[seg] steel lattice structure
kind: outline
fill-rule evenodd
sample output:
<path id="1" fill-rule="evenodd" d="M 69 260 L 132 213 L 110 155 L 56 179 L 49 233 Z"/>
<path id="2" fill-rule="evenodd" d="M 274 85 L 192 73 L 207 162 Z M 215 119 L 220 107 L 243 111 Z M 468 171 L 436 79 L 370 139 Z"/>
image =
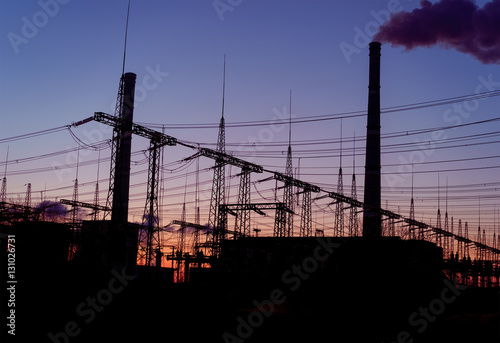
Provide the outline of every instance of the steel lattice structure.
<path id="1" fill-rule="evenodd" d="M 98 205 L 88 203 L 77 201 L 69 200 L 65 199 L 61 199 L 60 202 L 60 203 L 64 204 L 78 207 L 87 208 L 94 210 L 105 211 L 110 211 L 110 209 L 106 207 Z"/>
<path id="2" fill-rule="evenodd" d="M 99 206 L 99 183 L 97 182 L 95 186 L 94 199 L 94 204 L 96 207 Z M 98 216 L 99 210 L 95 210 L 93 214 L 93 220 L 97 220 L 98 218 Z"/>
<path id="3" fill-rule="evenodd" d="M 308 188 L 302 192 L 303 196 L 302 203 L 302 212 L 300 230 L 300 237 L 312 237 L 312 218 L 311 207 L 312 203 L 311 196 L 311 190 Z"/>
<path id="4" fill-rule="evenodd" d="M 225 165 L 232 165 L 242 169 L 240 184 L 240 192 L 241 196 L 249 199 L 250 177 L 250 172 L 263 173 L 263 167 L 240 159 L 219 150 L 226 150 L 218 147 L 218 151 L 206 148 L 197 148 L 187 144 L 182 144 L 188 147 L 198 149 L 198 153 L 190 158 L 196 158 L 199 156 L 204 156 L 213 159 L 216 163 L 214 168 L 214 172 L 211 197 L 209 217 L 209 225 L 213 230 L 213 234 L 211 239 L 207 238 L 206 244 L 210 245 L 213 250 L 212 254 L 217 255 L 220 241 L 227 238 L 227 233 L 223 227 L 227 229 L 227 214 L 219 212 L 219 207 L 224 204 L 225 182 L 221 182 L 225 177 Z M 219 142 L 223 142 L 223 122 L 222 117 L 219 132 Z M 243 227 L 244 232 L 247 225 L 249 234 L 249 219 Z M 246 212 L 249 218 L 249 211 L 241 210 Z"/>
<path id="5" fill-rule="evenodd" d="M 284 183 L 285 187 L 289 185 L 293 191 L 293 187 L 300 188 L 304 194 L 302 205 L 302 214 L 305 214 L 307 219 L 301 219 L 301 236 L 302 234 L 302 228 L 310 227 L 312 232 L 312 218 L 310 214 L 311 204 L 311 192 L 318 193 L 321 189 L 317 186 L 300 180 L 288 175 L 277 172 L 273 172 L 273 178 L 278 181 Z M 274 235 L 276 237 L 283 237 L 285 232 L 286 224 L 289 216 L 293 216 L 293 208 L 287 207 L 291 211 L 288 213 L 277 213 L 277 217 L 275 218 Z M 272 178 L 267 178 L 261 181 L 265 181 Z M 293 205 L 293 197 L 292 199 L 292 207 Z M 305 228 L 304 232 L 308 230 Z M 305 194 L 309 192 L 309 195 Z M 308 211 L 310 215 L 307 215 Z M 282 217 L 278 217 L 279 214 Z"/>
<path id="6" fill-rule="evenodd" d="M 350 211 L 349 214 L 349 236 L 358 236 L 359 227 L 359 223 L 357 209 L 356 207 L 351 205 L 352 206 L 349 206 Z M 353 173 L 351 191 L 351 198 L 353 199 L 357 199 L 357 193 L 356 178 L 355 173 Z"/>
<path id="7" fill-rule="evenodd" d="M 143 228 L 139 231 L 138 252 L 137 261 L 144 261 L 145 265 L 150 266 L 156 251 L 160 249 L 160 233 L 159 222 L 158 201 L 159 179 L 159 173 L 160 169 L 159 160 L 160 150 L 161 146 L 155 140 L 150 141 L 149 156 L 148 185 L 147 195 L 142 222 Z"/>
<path id="8" fill-rule="evenodd" d="M 294 195 L 293 184 L 289 180 L 285 179 L 284 186 L 283 198 L 283 202 L 290 211 L 284 214 L 285 221 L 282 230 L 277 230 L 277 237 L 289 237 L 293 236 L 293 221 L 294 199 Z M 286 164 L 285 175 L 289 178 L 293 178 L 293 174 L 292 155 L 291 147 L 289 144 L 288 148 Z M 280 226 L 278 222 L 278 227 Z"/>
<path id="9" fill-rule="evenodd" d="M 344 203 L 338 200 L 336 202 L 335 212 L 334 235 L 338 237 L 343 236 L 344 236 Z M 343 181 L 342 168 L 339 168 L 338 182 L 337 187 L 337 194 L 343 195 Z"/>
<path id="10" fill-rule="evenodd" d="M 111 209 L 113 205 L 114 192 L 115 184 L 114 186 L 115 179 L 117 156 L 121 150 L 121 143 L 122 129 L 121 125 L 113 125 L 113 130 L 110 149 L 111 153 L 110 166 L 110 172 L 109 185 L 108 192 L 106 200 L 106 207 L 110 209 L 110 210 L 104 212 L 103 219 L 106 219 L 108 215 L 112 215 L 111 214 Z M 115 109 L 115 118 L 122 119 L 123 100 L 124 84 L 124 75 L 122 74 L 119 85 L 119 89 L 116 102 Z"/>
<path id="11" fill-rule="evenodd" d="M 415 220 L 414 206 L 411 206 L 410 219 L 390 211 L 379 208 L 370 208 L 370 212 L 377 212 L 382 216 L 386 216 L 392 222 L 396 218 L 410 228 L 410 232 L 415 233 L 418 229 L 418 238 L 423 239 L 424 233 L 438 236 L 447 240 L 452 239 L 450 251 L 454 251 L 453 244 L 454 239 L 458 242 L 458 255 L 469 257 L 469 247 L 473 246 L 483 254 L 490 253 L 500 254 L 498 247 L 490 247 L 485 244 L 484 237 L 479 241 L 474 241 L 468 238 L 468 228 L 466 223 L 464 236 L 462 236 L 462 225 L 460 221 L 457 235 L 453 233 L 453 223 L 451 227 L 451 232 L 447 230 L 446 223 L 444 229 Z M 318 192 L 322 191 L 319 187 L 304 182 L 284 174 L 266 170 L 259 166 L 234 157 L 223 152 L 198 147 L 198 153 L 196 157 L 202 155 L 216 160 L 219 165 L 233 164 L 242 168 L 249 167 L 249 172 L 265 172 L 273 173 L 273 178 L 293 187 L 301 188 L 305 191 L 308 186 L 311 192 Z M 158 148 L 164 145 L 173 145 L 177 143 L 176 139 L 138 125 L 132 124 L 130 132 L 148 138 L 152 140 L 150 152 L 150 159 L 152 170 L 156 170 L 151 161 L 158 160 Z M 291 209 L 283 202 L 276 205 L 275 232 L 281 232 L 283 236 L 287 229 L 287 217 L 293 214 L 293 209 Z M 152 173 L 148 185 L 148 204 L 145 208 L 146 217 L 154 218 L 157 212 L 157 198 L 150 195 L 157 192 L 157 177 L 152 178 Z M 353 196 L 349 197 L 337 192 L 327 192 L 327 196 L 338 202 L 349 205 L 353 209 L 368 209 L 367 205 L 357 200 Z M 269 209 L 270 204 L 261 204 L 262 208 L 250 203 L 244 204 L 243 195 L 239 200 L 243 204 L 233 205 L 238 207 L 224 207 L 224 211 L 220 211 L 220 206 L 225 204 L 219 205 L 219 212 L 222 218 L 227 218 L 227 210 L 238 211 L 262 211 L 262 209 Z M 99 112 L 92 117 L 73 125 L 79 125 L 93 119 L 113 126 L 118 125 L 121 119 Z M 222 229 L 219 233 L 219 239 L 227 237 L 227 220 L 218 219 L 217 222 Z M 302 233 L 307 232 L 307 207 L 304 215 L 305 221 L 301 223 Z M 195 149 L 196 147 L 182 143 L 178 143 Z M 248 184 L 245 178 L 242 174 L 243 184 Z M 308 196 L 303 196 L 306 205 Z M 155 227 L 154 223 L 149 227 Z M 244 189 L 245 185 L 239 187 Z M 153 243 L 147 245 L 153 246 Z"/>
<path id="12" fill-rule="evenodd" d="M 140 231 L 139 236 L 138 261 L 144 261 L 147 266 L 151 265 L 154 252 L 153 247 L 160 248 L 160 234 L 158 212 L 158 203 L 160 160 L 161 148 L 166 145 L 170 146 L 174 146 L 178 143 L 175 138 L 137 124 L 131 122 L 129 133 L 141 136 L 150 140 L 149 156 L 148 181 L 147 196 L 144 210 L 143 223 L 144 228 Z M 122 127 L 124 123 L 121 119 L 102 112 L 96 112 L 93 118 L 95 121 L 116 127 Z"/>
<path id="13" fill-rule="evenodd" d="M 246 205 L 250 204 L 250 169 L 244 168 L 240 174 L 240 181 L 238 197 L 238 204 Z M 250 236 L 250 210 L 246 209 L 247 210 L 241 210 L 237 213 L 236 220 L 235 231 L 235 235 L 242 237 Z"/>
<path id="14" fill-rule="evenodd" d="M 225 227 L 227 218 L 219 211 L 219 207 L 225 203 L 225 170 L 226 162 L 221 158 L 217 158 L 215 161 L 211 196 L 208 225 L 213 228 L 213 234 L 211 238 L 211 243 L 213 248 L 212 253 L 215 257 L 218 253 L 219 242 L 226 238 L 226 231 L 221 227 Z M 225 123 L 223 115 L 220 120 L 217 147 L 216 152 L 220 155 L 225 154 Z M 207 235 L 207 244 L 209 239 Z"/>
<path id="15" fill-rule="evenodd" d="M 279 221 L 280 227 L 284 228 L 284 225 L 286 221 L 285 216 L 287 214 L 294 214 L 284 203 L 280 202 L 275 203 L 259 203 L 237 204 L 224 204 L 220 205 L 219 211 L 227 217 L 227 214 L 237 215 L 237 211 L 253 211 L 261 215 L 265 215 L 264 210 L 276 210 L 275 221 Z M 227 232 L 227 227 L 222 227 L 223 230 Z"/>

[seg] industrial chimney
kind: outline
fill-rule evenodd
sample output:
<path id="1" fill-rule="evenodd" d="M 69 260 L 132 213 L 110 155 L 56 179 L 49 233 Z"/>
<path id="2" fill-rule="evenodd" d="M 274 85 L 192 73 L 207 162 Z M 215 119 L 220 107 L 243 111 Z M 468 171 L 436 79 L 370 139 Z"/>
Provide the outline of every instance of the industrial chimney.
<path id="1" fill-rule="evenodd" d="M 363 237 L 377 237 L 381 236 L 381 215 L 379 210 L 381 206 L 381 186 L 380 141 L 380 57 L 381 43 L 377 42 L 370 42 L 369 87 L 366 150 L 365 172 L 364 195 L 363 232 Z"/>
<path id="2" fill-rule="evenodd" d="M 113 200 L 111 220 L 117 222 L 128 222 L 129 187 L 130 183 L 130 172 L 132 128 L 133 119 L 134 101 L 136 74 L 132 73 L 125 73 L 123 77 L 122 100 L 120 118 L 123 121 L 116 144 L 116 156 Z"/>

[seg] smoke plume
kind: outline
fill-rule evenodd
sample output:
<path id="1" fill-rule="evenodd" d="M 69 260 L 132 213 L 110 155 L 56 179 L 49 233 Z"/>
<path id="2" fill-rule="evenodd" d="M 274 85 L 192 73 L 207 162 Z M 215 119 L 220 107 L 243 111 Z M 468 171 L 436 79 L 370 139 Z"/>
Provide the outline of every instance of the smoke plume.
<path id="1" fill-rule="evenodd" d="M 485 4 L 481 9 L 471 0 L 442 0 L 434 4 L 426 0 L 421 0 L 421 7 L 410 12 L 401 12 L 391 15 L 390 19 L 379 28 L 373 40 L 390 43 L 394 46 L 404 46 L 407 51 L 420 46 L 427 47 L 437 45 L 447 48 L 453 48 L 461 52 L 471 55 L 485 64 L 500 64 L 500 0 L 494 0 Z"/>
<path id="2" fill-rule="evenodd" d="M 37 211 L 38 211 L 44 214 L 46 220 L 52 221 L 56 221 L 65 217 L 68 212 L 66 206 L 65 206 L 59 202 L 49 201 L 51 200 L 46 200 L 39 203 L 36 207 Z"/>

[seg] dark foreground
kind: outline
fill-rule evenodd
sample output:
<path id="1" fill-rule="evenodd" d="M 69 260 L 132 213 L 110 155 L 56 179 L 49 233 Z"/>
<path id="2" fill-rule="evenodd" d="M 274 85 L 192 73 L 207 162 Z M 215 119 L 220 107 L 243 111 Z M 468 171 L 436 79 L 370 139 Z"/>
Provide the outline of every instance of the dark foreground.
<path id="1" fill-rule="evenodd" d="M 266 238 L 226 242 L 221 258 L 208 275 L 193 275 L 193 283 L 176 285 L 169 280 L 148 280 L 144 272 L 139 276 L 118 266 L 74 265 L 54 262 L 54 252 L 49 244 L 17 242 L 14 307 L 9 307 L 10 285 L 2 276 L 1 309 L 1 342 L 10 342 L 231 342 L 500 342 L 499 288 L 464 288 L 456 285 L 441 273 L 440 260 L 433 244 L 419 241 L 344 239 L 325 238 L 291 239 Z M 7 275 L 7 250 L 2 246 L 1 261 L 2 275 Z M 11 320 L 10 309 L 15 309 L 14 326 L 7 326 Z"/>

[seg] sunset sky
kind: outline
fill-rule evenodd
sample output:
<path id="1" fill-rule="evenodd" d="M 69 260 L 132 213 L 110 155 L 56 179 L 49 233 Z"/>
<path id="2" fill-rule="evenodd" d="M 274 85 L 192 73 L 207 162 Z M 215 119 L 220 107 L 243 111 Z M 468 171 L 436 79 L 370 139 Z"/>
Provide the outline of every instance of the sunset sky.
<path id="1" fill-rule="evenodd" d="M 226 151 L 237 157 L 263 165 L 268 170 L 284 171 L 288 136 L 289 93 L 292 89 L 292 139 L 293 163 L 297 176 L 328 191 L 337 190 L 342 117 L 342 159 L 344 192 L 350 196 L 352 173 L 354 135 L 358 198 L 362 199 L 368 76 L 368 44 L 391 12 L 409 12 L 421 6 L 416 0 L 327 1 L 312 0 L 170 0 L 132 0 L 129 25 L 125 71 L 137 73 L 134 121 L 193 144 L 214 148 L 221 115 L 223 60 L 226 53 L 226 91 L 225 95 Z M 127 0 L 70 0 L 12 1 L 0 0 L 0 169 L 2 178 L 8 148 L 7 189 L 9 201 L 23 201 L 28 181 L 32 184 L 32 204 L 39 203 L 42 190 L 46 200 L 71 199 L 76 171 L 76 148 L 81 145 L 78 176 L 80 201 L 92 203 L 100 153 L 88 147 L 101 143 L 99 170 L 100 203 L 104 205 L 108 188 L 110 127 L 93 122 L 71 129 L 75 137 L 66 129 L 40 136 L 9 141 L 5 138 L 64 126 L 91 116 L 96 112 L 113 113 L 122 68 Z M 406 51 L 404 47 L 383 43 L 381 60 L 382 204 L 388 203 L 389 209 L 407 216 L 411 197 L 412 161 L 416 218 L 435 225 L 438 203 L 438 181 L 440 185 L 441 210 L 444 217 L 446 184 L 448 188 L 448 213 L 457 221 L 461 219 L 469 222 L 469 233 L 475 237 L 479 223 L 491 236 L 500 210 L 500 121 L 499 104 L 500 75 L 498 64 L 485 64 L 470 54 L 441 46 L 421 47 Z M 161 221 L 163 226 L 180 217 L 184 195 L 187 203 L 187 220 L 194 221 L 196 160 L 182 161 L 196 152 L 181 146 L 164 148 L 164 196 L 161 202 Z M 148 166 L 145 151 L 149 143 L 142 137 L 133 137 L 130 221 L 141 221 L 145 199 Z M 207 221 L 213 161 L 200 158 L 200 197 L 202 224 Z M 313 202 L 313 228 L 324 229 L 327 236 L 332 234 L 334 206 L 328 207 L 328 198 Z M 252 202 L 274 201 L 274 180 L 252 184 Z M 239 169 L 227 168 L 230 202 L 237 202 Z M 252 227 L 261 227 L 264 234 L 272 234 L 272 212 L 267 218 L 252 214 Z M 452 98 L 450 102 L 437 106 L 408 109 L 409 105 Z M 489 96 L 478 100 L 459 97 L 485 93 Z M 300 217 L 295 216 L 295 233 L 299 231 Z M 271 175 L 252 175 L 253 182 Z M 476 6 L 481 9 L 489 1 L 476 1 Z M 403 106 L 400 111 L 389 111 L 394 106 Z M 47 154 L 43 159 L 28 159 Z"/>

